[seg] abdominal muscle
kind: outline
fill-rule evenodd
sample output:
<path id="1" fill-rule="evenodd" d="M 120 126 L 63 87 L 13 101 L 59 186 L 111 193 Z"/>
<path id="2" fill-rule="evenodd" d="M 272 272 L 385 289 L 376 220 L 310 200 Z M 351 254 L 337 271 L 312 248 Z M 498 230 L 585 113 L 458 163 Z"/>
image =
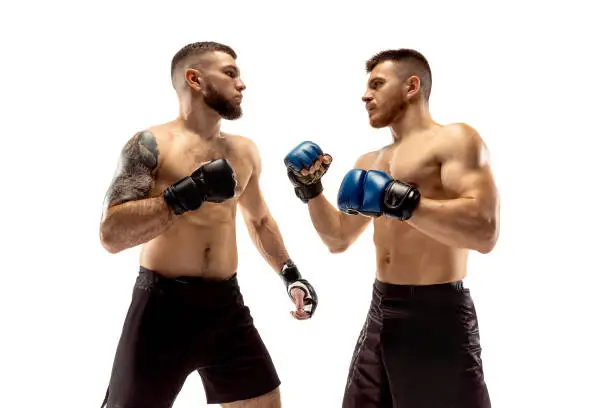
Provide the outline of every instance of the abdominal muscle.
<path id="1" fill-rule="evenodd" d="M 467 258 L 468 250 L 449 247 L 433 239 L 410 226 L 391 219 L 382 218 L 375 220 L 374 231 L 374 240 L 376 248 L 377 268 L 377 280 L 393 284 L 401 284 L 424 285 L 452 282 L 464 279 L 466 274 Z"/>
<path id="2" fill-rule="evenodd" d="M 140 265 L 167 277 L 173 278 L 181 276 L 196 276 L 214 279 L 227 279 L 236 273 L 238 260 L 236 240 L 235 219 L 235 208 L 230 207 L 226 204 L 219 204 L 205 203 L 201 209 L 178 216 L 169 229 L 152 240 L 144 244 L 140 256 Z"/>

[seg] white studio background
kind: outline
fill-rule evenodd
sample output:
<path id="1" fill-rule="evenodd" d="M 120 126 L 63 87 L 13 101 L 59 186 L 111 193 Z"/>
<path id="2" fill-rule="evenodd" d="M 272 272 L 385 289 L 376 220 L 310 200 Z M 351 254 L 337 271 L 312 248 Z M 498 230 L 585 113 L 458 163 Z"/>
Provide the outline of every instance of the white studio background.
<path id="1" fill-rule="evenodd" d="M 225 130 L 249 136 L 258 144 L 263 162 L 262 189 L 294 260 L 319 293 L 321 303 L 313 321 L 293 322 L 282 284 L 256 251 L 238 214 L 239 276 L 244 295 L 281 376 L 284 407 L 340 407 L 350 357 L 368 306 L 375 265 L 371 226 L 347 253 L 330 255 L 311 226 L 306 208 L 293 194 L 282 163 L 283 155 L 305 138 L 316 141 L 336 159 L 324 180 L 327 197 L 333 202 L 342 177 L 359 155 L 390 142 L 389 131 L 370 129 L 361 99 L 366 86 L 365 60 L 382 49 L 401 47 L 419 48 L 429 59 L 433 70 L 432 112 L 437 122 L 466 122 L 478 129 L 490 149 L 502 202 L 501 233 L 496 249 L 488 255 L 472 254 L 468 280 L 479 314 L 485 371 L 494 407 L 610 407 L 610 303 L 608 297 L 611 268 L 608 261 L 610 226 L 609 150 L 610 128 L 607 122 L 612 69 L 605 38 L 611 38 L 608 16 L 596 1 L 548 2 L 350 2 L 269 3 L 265 2 L 25 2 L 1 5 L 2 70 L 0 91 L 2 128 L 2 216 L 0 405 L 4 407 L 96 407 L 101 404 L 138 266 L 138 247 L 112 256 L 99 245 L 98 228 L 104 194 L 112 176 L 121 147 L 138 129 L 174 119 L 178 107 L 169 79 L 170 60 L 178 49 L 189 42 L 211 39 L 234 46 L 247 87 L 242 120 L 224 123 Z M 205 396 L 196 373 L 188 379 L 174 407 L 204 407 Z"/>

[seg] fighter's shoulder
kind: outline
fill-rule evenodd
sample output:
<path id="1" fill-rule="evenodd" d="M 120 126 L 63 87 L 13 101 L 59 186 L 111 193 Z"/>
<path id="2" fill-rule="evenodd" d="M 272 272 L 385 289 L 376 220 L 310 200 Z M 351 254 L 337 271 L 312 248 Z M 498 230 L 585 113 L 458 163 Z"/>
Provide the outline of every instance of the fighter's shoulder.
<path id="1" fill-rule="evenodd" d="M 359 156 L 355 163 L 355 168 L 367 169 L 371 168 L 376 161 L 376 160 L 382 153 L 385 148 L 377 150 L 370 151 Z"/>
<path id="2" fill-rule="evenodd" d="M 123 144 L 120 155 L 122 160 L 120 161 L 124 165 L 130 165 L 138 163 L 143 165 L 150 170 L 157 168 L 159 164 L 159 147 L 155 135 L 148 129 L 140 129 L 132 134 Z"/>
<path id="3" fill-rule="evenodd" d="M 234 152 L 238 156 L 246 158 L 254 165 L 258 165 L 260 159 L 260 155 L 258 147 L 254 140 L 250 138 L 243 135 L 225 133 L 224 131 L 223 135 Z"/>
<path id="4" fill-rule="evenodd" d="M 152 125 L 154 126 L 144 127 L 134 132 L 124 144 L 121 154 L 124 159 L 129 159 L 139 161 L 148 168 L 153 170 L 159 167 L 165 150 L 170 142 L 170 131 L 168 125 Z"/>
<path id="5" fill-rule="evenodd" d="M 482 138 L 478 131 L 473 127 L 465 123 L 451 123 L 453 124 L 444 125 L 440 130 L 440 140 L 441 152 L 450 155 L 465 155 L 478 154 L 482 149 L 486 147 Z"/>
<path id="6" fill-rule="evenodd" d="M 251 154 L 254 152 L 258 152 L 258 148 L 255 142 L 250 138 L 243 135 L 235 134 L 231 134 L 223 131 L 222 135 L 227 141 L 231 148 L 239 154 Z"/>

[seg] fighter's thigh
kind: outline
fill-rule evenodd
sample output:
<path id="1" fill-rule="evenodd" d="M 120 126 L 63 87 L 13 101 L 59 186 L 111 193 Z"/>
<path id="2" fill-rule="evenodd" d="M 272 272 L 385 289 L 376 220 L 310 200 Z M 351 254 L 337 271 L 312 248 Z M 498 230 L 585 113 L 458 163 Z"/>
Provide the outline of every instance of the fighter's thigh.
<path id="1" fill-rule="evenodd" d="M 445 408 L 451 404 L 459 408 L 485 408 L 490 407 L 487 388 L 485 383 L 479 347 L 463 347 L 453 342 L 451 334 L 440 336 L 428 335 L 426 330 L 394 330 L 393 324 L 388 324 L 383 336 L 382 353 L 394 402 L 399 407 L 423 404 L 431 408 Z M 421 336 L 416 335 L 420 332 Z"/>
<path id="2" fill-rule="evenodd" d="M 207 341 L 207 346 L 202 348 L 202 355 L 200 359 L 202 367 L 198 369 L 209 402 L 217 404 L 236 401 L 242 401 L 262 396 L 279 387 L 280 381 L 272 359 L 258 331 L 255 327 L 248 308 L 240 307 L 225 316 L 223 327 L 219 327 L 215 332 L 215 336 Z"/>
<path id="3" fill-rule="evenodd" d="M 268 393 L 261 396 L 250 399 L 228 403 L 222 404 L 221 405 L 222 408 L 281 408 L 281 401 L 280 390 L 281 389 L 277 388 L 272 391 Z"/>
<path id="4" fill-rule="evenodd" d="M 486 388 L 481 371 L 478 367 L 460 363 L 456 360 L 442 361 L 432 356 L 429 362 L 417 357 L 411 359 L 395 355 L 386 355 L 384 359 L 388 374 L 391 391 L 395 402 L 403 402 L 407 405 L 400 404 L 401 407 L 419 403 L 427 403 L 430 408 L 443 408 L 452 402 L 457 407 L 465 407 L 478 408 L 488 406 L 482 405 L 483 399 L 487 396 Z"/>
<path id="5" fill-rule="evenodd" d="M 154 373 L 154 379 L 146 375 L 142 375 L 138 378 L 126 379 L 126 382 L 117 384 L 111 384 L 108 395 L 107 408 L 139 408 L 143 407 L 152 408 L 171 408 L 185 381 L 187 373 L 178 373 L 168 374 L 164 376 Z"/>
<path id="6" fill-rule="evenodd" d="M 354 349 L 353 356 L 349 367 L 349 371 L 342 403 L 342 408 L 385 408 L 391 406 L 388 384 L 388 379 L 384 367 L 380 351 L 380 323 L 368 317 L 362 329 Z"/>
<path id="7" fill-rule="evenodd" d="M 127 346 L 121 343 L 114 363 L 108 391 L 108 408 L 137 408 L 145 406 L 152 408 L 169 408 L 181 389 L 189 372 L 186 367 L 177 356 L 172 353 L 164 355 L 155 354 L 144 347 L 140 348 L 131 344 Z"/>
<path id="8" fill-rule="evenodd" d="M 108 393 L 108 408 L 119 407 L 125 408 L 145 406 L 156 407 L 169 407 L 185 381 L 188 371 L 180 351 L 184 346 L 184 341 L 174 321 L 171 305 L 166 304 L 154 293 L 135 287 L 132 300 L 117 347 L 112 369 Z"/>

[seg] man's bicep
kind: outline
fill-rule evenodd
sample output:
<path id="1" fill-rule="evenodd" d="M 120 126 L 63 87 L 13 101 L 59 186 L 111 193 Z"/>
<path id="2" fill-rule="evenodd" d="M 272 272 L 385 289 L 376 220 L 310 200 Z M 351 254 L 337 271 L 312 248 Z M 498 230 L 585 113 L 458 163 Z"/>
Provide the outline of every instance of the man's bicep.
<path id="1" fill-rule="evenodd" d="M 260 180 L 262 169 L 261 157 L 256 144 L 252 140 L 248 140 L 246 147 L 247 155 L 251 163 L 252 169 L 252 173 L 248 180 L 244 190 L 238 200 L 240 208 L 246 220 L 256 222 L 263 219 L 267 215 L 269 211 L 260 186 Z"/>
<path id="2" fill-rule="evenodd" d="M 459 135 L 451 149 L 452 153 L 442 162 L 441 169 L 441 178 L 443 186 L 447 191 L 455 194 L 460 197 L 467 197 L 471 198 L 482 197 L 488 197 L 495 194 L 495 184 L 490 165 L 489 158 L 489 154 L 485 144 L 477 133 L 473 130 L 469 131 L 465 134 Z"/>
<path id="3" fill-rule="evenodd" d="M 120 154 L 115 173 L 106 194 L 105 201 L 105 207 L 108 208 L 128 201 L 144 199 L 149 197 L 154 185 L 154 173 L 158 167 L 159 163 L 159 150 L 156 138 L 151 131 L 145 130 L 134 135 L 124 146 Z"/>
<path id="4" fill-rule="evenodd" d="M 244 190 L 238 199 L 238 203 L 241 211 L 247 221 L 253 221 L 261 219 L 267 214 L 268 208 L 265 202 L 259 183 L 259 179 L 258 175 L 254 173 L 249 180 Z"/>

